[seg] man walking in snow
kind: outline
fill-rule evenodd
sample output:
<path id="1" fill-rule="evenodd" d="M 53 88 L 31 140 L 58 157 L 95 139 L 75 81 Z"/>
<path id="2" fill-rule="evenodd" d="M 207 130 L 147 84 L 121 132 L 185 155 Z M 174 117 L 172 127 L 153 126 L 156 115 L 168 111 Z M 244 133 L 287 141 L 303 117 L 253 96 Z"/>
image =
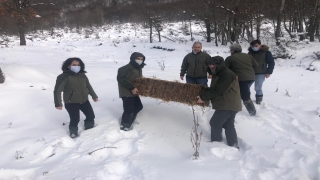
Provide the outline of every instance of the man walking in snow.
<path id="1" fill-rule="evenodd" d="M 2 72 L 1 67 L 0 70 L 0 83 L 4 83 L 5 79 L 5 78 Z"/>
<path id="2" fill-rule="evenodd" d="M 211 56 L 206 53 L 201 51 L 202 49 L 202 44 L 199 42 L 195 42 L 192 47 L 192 52 L 186 55 L 183 60 L 181 67 L 180 75 L 180 79 L 183 80 L 186 73 L 186 82 L 192 84 L 199 84 L 207 86 L 208 78 L 209 77 L 209 80 L 212 76 L 212 74 L 209 67 L 208 66 L 208 62 Z M 207 77 L 207 73 L 210 75 Z"/>
<path id="3" fill-rule="evenodd" d="M 254 105 L 250 97 L 250 87 L 253 82 L 254 82 L 255 76 L 254 69 L 252 68 L 258 66 L 258 64 L 255 59 L 251 56 L 242 52 L 242 48 L 240 44 L 234 44 L 230 46 L 230 48 L 231 56 L 227 57 L 225 61 L 225 63 L 226 67 L 233 71 L 238 77 L 240 90 L 241 98 L 242 99 L 244 104 L 250 115 L 254 115 L 256 114 L 256 110 Z"/>
<path id="4" fill-rule="evenodd" d="M 249 54 L 253 56 L 253 57 L 259 64 L 258 66 L 254 68 L 255 74 L 255 78 L 256 104 L 260 104 L 263 98 L 263 94 L 262 87 L 263 83 L 265 80 L 265 78 L 269 78 L 272 73 L 273 73 L 275 63 L 272 54 L 269 50 L 269 47 L 265 45 L 261 45 L 261 41 L 259 40 L 255 40 L 250 43 L 251 47 L 247 50 L 249 50 Z"/>
<path id="5" fill-rule="evenodd" d="M 124 110 L 121 121 L 120 130 L 122 130 L 126 131 L 130 130 L 133 123 L 137 115 L 143 108 L 140 98 L 138 94 L 138 89 L 133 86 L 133 81 L 140 77 L 142 77 L 142 68 L 147 64 L 143 63 L 145 62 L 145 56 L 142 54 L 137 52 L 133 52 L 130 58 L 130 62 L 126 65 L 118 69 L 117 82 L 118 80 L 119 95 L 121 99 L 122 97 L 123 102 L 123 106 Z"/>
<path id="6" fill-rule="evenodd" d="M 210 68 L 213 73 L 213 77 L 211 82 L 210 89 L 208 92 L 197 97 L 198 99 L 197 103 L 203 103 L 207 100 L 211 100 L 212 107 L 215 111 L 210 121 L 211 129 L 211 141 L 222 141 L 222 129 L 224 127 L 228 145 L 238 148 L 238 144 L 237 135 L 234 124 L 235 118 L 237 112 L 241 111 L 241 101 L 240 94 L 239 85 L 236 74 L 226 67 L 223 58 L 219 56 L 215 56 L 210 59 L 208 64 Z"/>

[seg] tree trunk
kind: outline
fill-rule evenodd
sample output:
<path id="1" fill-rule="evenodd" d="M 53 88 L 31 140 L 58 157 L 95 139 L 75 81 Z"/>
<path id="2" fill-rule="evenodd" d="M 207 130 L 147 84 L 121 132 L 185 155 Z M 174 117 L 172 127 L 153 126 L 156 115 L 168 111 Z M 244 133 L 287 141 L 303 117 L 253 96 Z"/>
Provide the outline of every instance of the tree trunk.
<path id="1" fill-rule="evenodd" d="M 282 43 L 280 43 L 281 31 L 281 25 L 283 10 L 284 10 L 285 0 L 281 0 L 281 5 L 277 19 L 277 23 L 275 35 L 276 43 L 277 47 L 278 46 Z"/>
<path id="2" fill-rule="evenodd" d="M 308 30 L 308 32 L 310 39 L 311 42 L 314 42 L 315 38 L 315 34 L 317 23 L 319 22 L 320 10 L 319 5 L 320 7 L 320 0 L 318 0 L 315 5 L 315 8 L 311 18 L 310 17 L 310 22 Z"/>
<path id="3" fill-rule="evenodd" d="M 161 36 L 160 31 L 157 31 L 158 33 L 159 42 L 161 42 Z"/>
<path id="4" fill-rule="evenodd" d="M 153 18 L 149 17 L 149 21 L 150 33 L 150 43 L 153 43 L 152 34 L 152 26 L 153 22 L 152 24 L 152 19 Z"/>
<path id="5" fill-rule="evenodd" d="M 260 29 L 261 23 L 261 18 L 258 14 L 258 16 L 256 24 L 256 39 L 260 39 L 260 35 L 261 33 Z"/>
<path id="6" fill-rule="evenodd" d="M 215 20 L 214 24 L 214 28 L 215 38 L 215 43 L 218 48 L 218 43 L 217 30 L 217 24 Z"/>
<path id="7" fill-rule="evenodd" d="M 189 20 L 190 31 L 191 41 L 193 41 L 194 40 L 192 32 L 192 25 L 191 27 L 192 23 L 191 25 L 191 20 Z"/>
<path id="8" fill-rule="evenodd" d="M 21 45 L 26 45 L 25 32 L 25 28 L 24 24 L 25 26 L 24 22 L 25 23 L 23 19 L 21 18 L 20 17 L 18 25 L 19 27 L 20 44 Z"/>
<path id="9" fill-rule="evenodd" d="M 205 22 L 206 30 L 207 38 L 207 42 L 211 42 L 211 33 L 210 22 L 206 17 Z"/>

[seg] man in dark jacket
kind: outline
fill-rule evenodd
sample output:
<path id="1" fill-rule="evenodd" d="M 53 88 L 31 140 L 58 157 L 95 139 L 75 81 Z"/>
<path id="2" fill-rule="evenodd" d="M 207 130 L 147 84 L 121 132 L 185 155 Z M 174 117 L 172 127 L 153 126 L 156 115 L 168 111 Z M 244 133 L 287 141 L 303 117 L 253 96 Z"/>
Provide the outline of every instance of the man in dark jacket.
<path id="1" fill-rule="evenodd" d="M 1 67 L 0 70 L 0 83 L 4 83 L 5 79 L 5 78 L 2 72 Z"/>
<path id="2" fill-rule="evenodd" d="M 207 100 L 211 100 L 212 107 L 215 111 L 210 121 L 211 129 L 211 141 L 222 141 L 222 129 L 224 127 L 228 145 L 238 148 L 238 144 L 237 135 L 234 124 L 235 118 L 237 112 L 241 111 L 241 104 L 240 91 L 238 82 L 236 74 L 230 70 L 225 66 L 223 58 L 219 56 L 214 56 L 209 61 L 209 66 L 213 73 L 214 74 L 211 83 L 210 90 L 206 93 L 198 96 L 198 103 L 203 103 Z"/>
<path id="3" fill-rule="evenodd" d="M 240 88 L 241 98 L 242 99 L 244 104 L 250 115 L 254 115 L 256 114 L 256 110 L 252 101 L 250 97 L 250 87 L 253 82 L 254 82 L 255 78 L 255 73 L 253 68 L 258 66 L 258 64 L 254 58 L 250 55 L 244 53 L 240 53 L 242 52 L 242 48 L 240 44 L 234 44 L 230 46 L 230 48 L 231 56 L 227 57 L 225 63 L 226 67 L 227 67 L 231 70 L 238 76 L 239 84 Z"/>
<path id="4" fill-rule="evenodd" d="M 256 100 L 256 104 L 260 104 L 263 98 L 263 94 L 262 87 L 263 83 L 265 80 L 265 78 L 269 78 L 270 76 L 273 72 L 275 63 L 272 54 L 269 50 L 269 47 L 265 45 L 261 45 L 261 41 L 259 40 L 255 40 L 250 43 L 251 47 L 247 50 L 249 50 L 249 54 L 253 56 L 253 57 L 259 64 L 260 65 L 254 68 L 255 72 L 255 82 Z"/>
<path id="5" fill-rule="evenodd" d="M 195 42 L 192 48 L 192 52 L 185 56 L 184 58 L 181 66 L 180 79 L 183 80 L 186 73 L 186 82 L 192 84 L 199 84 L 207 86 L 208 79 L 207 77 L 207 73 L 209 73 L 209 78 L 210 80 L 212 74 L 208 66 L 208 62 L 210 58 L 210 56 L 206 53 L 201 51 L 203 45 L 199 42 Z"/>
<path id="6" fill-rule="evenodd" d="M 126 65 L 118 69 L 117 82 L 118 80 L 119 95 L 121 99 L 122 97 L 124 111 L 122 117 L 120 129 L 123 130 L 127 131 L 131 129 L 132 124 L 134 121 L 139 111 L 140 112 L 143 108 L 143 106 L 139 97 L 138 93 L 138 89 L 134 87 L 132 83 L 136 79 L 140 77 L 142 77 L 142 68 L 147 64 L 143 63 L 145 62 L 145 57 L 142 53 L 135 52 L 131 55 L 129 64 Z"/>

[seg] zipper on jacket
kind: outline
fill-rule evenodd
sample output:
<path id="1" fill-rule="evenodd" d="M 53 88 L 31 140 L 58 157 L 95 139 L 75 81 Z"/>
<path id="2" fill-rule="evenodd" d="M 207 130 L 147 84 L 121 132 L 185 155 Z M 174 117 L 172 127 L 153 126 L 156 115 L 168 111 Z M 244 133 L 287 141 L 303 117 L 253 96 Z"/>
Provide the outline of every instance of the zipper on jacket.
<path id="1" fill-rule="evenodd" d="M 73 90 L 69 96 L 69 99 L 68 99 L 70 103 L 73 95 L 73 91 L 74 92 Z"/>

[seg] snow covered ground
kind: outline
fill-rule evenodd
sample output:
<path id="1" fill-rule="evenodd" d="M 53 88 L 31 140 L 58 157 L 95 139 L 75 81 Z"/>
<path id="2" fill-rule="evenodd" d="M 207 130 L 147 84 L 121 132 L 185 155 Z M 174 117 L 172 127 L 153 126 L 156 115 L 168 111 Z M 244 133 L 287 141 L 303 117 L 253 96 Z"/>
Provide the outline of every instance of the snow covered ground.
<path id="1" fill-rule="evenodd" d="M 62 38 L 28 41 L 27 47 L 11 46 L 7 48 L 0 48 L 0 59 L 1 67 L 6 76 L 6 82 L 0 85 L 0 160 L 0 180 L 162 180 L 210 180 L 214 179 L 223 180 L 245 179 L 252 180 L 309 180 L 320 179 L 320 97 L 320 85 L 319 72 L 305 70 L 313 60 L 313 52 L 320 49 L 320 43 L 307 44 L 291 51 L 295 58 L 288 60 L 278 59 L 272 76 L 264 83 L 264 104 L 256 106 L 258 117 L 250 117 L 245 109 L 236 115 L 236 127 L 240 144 L 240 152 L 222 143 L 210 142 L 210 130 L 209 121 L 214 111 L 210 109 L 203 112 L 196 106 L 196 114 L 199 118 L 200 128 L 203 132 L 200 151 L 200 160 L 192 160 L 193 149 L 190 140 L 190 135 L 193 124 L 192 107 L 175 103 L 164 103 L 156 99 L 142 98 L 144 108 L 137 118 L 138 123 L 131 132 L 119 131 L 119 121 L 122 111 L 122 101 L 118 97 L 118 90 L 116 78 L 117 69 L 127 63 L 132 52 L 141 52 L 146 56 L 145 77 L 155 77 L 168 80 L 179 80 L 179 71 L 183 57 L 191 50 L 192 42 L 183 42 L 189 37 L 182 35 L 175 24 L 172 37 L 180 37 L 174 42 L 164 39 L 162 43 L 149 44 L 147 30 L 137 30 L 139 38 L 135 37 L 133 28 L 111 29 L 100 33 L 101 39 L 85 39 L 71 33 L 64 34 Z M 96 127 L 87 131 L 83 129 L 83 116 L 79 125 L 80 137 L 72 140 L 68 134 L 69 117 L 66 110 L 60 111 L 56 110 L 53 103 L 53 90 L 56 78 L 61 72 L 60 68 L 63 61 L 70 57 L 80 57 L 86 64 L 87 75 L 99 98 L 98 102 L 92 103 L 96 116 Z M 218 55 L 228 57 L 228 47 L 222 46 L 217 47 L 203 41 L 204 48 L 213 56 Z M 176 49 L 172 52 L 150 48 L 154 46 L 158 46 Z M 164 60 L 165 68 L 163 72 L 157 62 Z M 249 44 L 243 44 L 245 50 Z M 89 153 L 100 148 L 104 148 L 89 154 Z M 252 99 L 255 92 L 252 88 Z M 196 36 L 197 41 L 203 39 Z M 195 25 L 195 30 L 200 28 Z"/>

